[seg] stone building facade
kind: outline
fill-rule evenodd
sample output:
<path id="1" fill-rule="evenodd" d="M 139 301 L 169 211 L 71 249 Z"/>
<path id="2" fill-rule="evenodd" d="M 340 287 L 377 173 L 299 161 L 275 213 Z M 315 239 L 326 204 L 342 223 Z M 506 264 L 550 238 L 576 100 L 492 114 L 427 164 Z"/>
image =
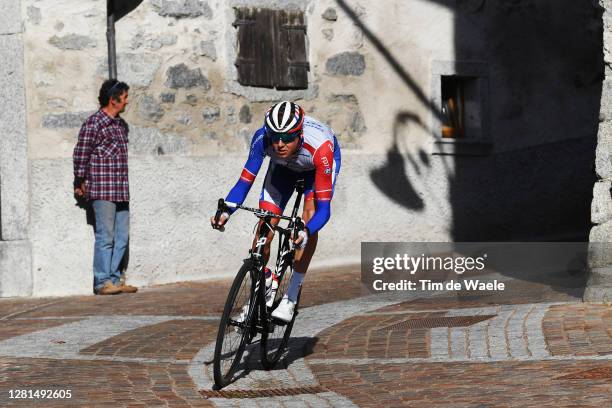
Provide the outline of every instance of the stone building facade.
<path id="1" fill-rule="evenodd" d="M 246 251 L 253 220 L 245 214 L 236 214 L 225 235 L 209 230 L 208 219 L 218 198 L 225 195 L 238 176 L 253 133 L 271 102 L 294 98 L 312 115 L 332 125 L 342 146 L 343 166 L 332 208 L 332 219 L 322 234 L 316 259 L 319 266 L 359 262 L 361 241 L 588 240 L 590 207 L 595 176 L 592 170 L 602 89 L 602 10 L 594 1 L 552 0 L 389 0 L 375 4 L 356 0 L 147 0 L 117 24 L 118 77 L 131 85 L 131 102 L 124 116 L 130 125 L 130 175 L 132 198 L 132 222 L 128 274 L 130 282 L 141 285 L 233 275 Z M 1 226 L 0 296 L 90 294 L 93 236 L 83 211 L 74 205 L 71 189 L 72 176 L 71 155 L 81 121 L 97 108 L 96 92 L 107 75 L 106 1 L 5 0 L 0 7 L 0 62 L 1 97 L 12 102 L 0 115 L 0 171 Z M 308 75 L 306 89 L 263 88 L 242 84 L 236 64 L 240 55 L 237 8 L 283 10 L 302 13 L 305 23 Z M 465 137 L 443 138 L 444 101 L 450 88 L 461 87 L 465 120 Z M 256 205 L 261 180 L 260 176 L 247 202 Z"/>
<path id="2" fill-rule="evenodd" d="M 599 119 L 599 128 L 595 164 L 597 180 L 594 186 L 591 216 L 593 227 L 590 232 L 591 252 L 590 264 L 591 273 L 585 294 L 584 300 L 612 302 L 612 252 L 610 242 L 612 242 L 612 75 L 611 70 L 612 56 L 610 52 L 612 45 L 612 3 L 607 0 L 600 0 L 600 6 L 605 9 L 603 16 L 604 38 L 604 45 L 603 50 L 605 66 L 605 78 L 602 89 L 601 107 Z"/>

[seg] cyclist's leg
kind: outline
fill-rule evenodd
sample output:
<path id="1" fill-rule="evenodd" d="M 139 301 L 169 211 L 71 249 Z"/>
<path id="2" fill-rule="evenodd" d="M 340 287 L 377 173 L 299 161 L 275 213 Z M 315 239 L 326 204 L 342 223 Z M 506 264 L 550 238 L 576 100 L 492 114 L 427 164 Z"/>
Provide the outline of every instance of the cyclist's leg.
<path id="1" fill-rule="evenodd" d="M 311 235 L 308 239 L 306 247 L 302 250 L 296 252 L 294 267 L 297 272 L 304 274 L 307 272 L 309 265 L 316 250 L 318 239 L 318 232 Z M 316 203 L 314 193 L 314 173 L 308 173 L 305 178 L 304 205 L 304 209 L 302 214 L 302 218 L 305 224 L 313 217 L 316 210 Z M 339 173 L 341 161 L 339 148 L 337 147 L 334 155 L 332 189 L 332 198 L 334 192 L 336 180 Z"/>
<path id="2" fill-rule="evenodd" d="M 316 249 L 318 238 L 318 232 L 308 237 L 308 240 L 305 248 L 301 250 L 297 250 L 296 253 L 294 265 L 295 271 L 304 274 L 306 274 L 308 267 Z M 302 215 L 303 222 L 306 224 L 313 216 L 316 210 L 314 196 L 312 193 L 309 198 L 307 193 L 305 197 Z"/>
<path id="3" fill-rule="evenodd" d="M 260 197 L 259 207 L 277 214 L 282 214 L 286 205 L 290 198 L 293 192 L 296 178 L 296 173 L 283 166 L 276 165 L 271 161 L 266 174 Z M 273 235 L 273 231 L 269 231 L 267 237 L 268 238 L 264 249 L 264 263 L 266 264 L 269 258 L 270 252 L 270 246 Z M 279 219 L 270 220 L 272 225 L 278 224 Z M 263 220 L 258 223 L 258 231 L 263 225 Z M 256 243 L 254 240 L 253 249 Z"/>

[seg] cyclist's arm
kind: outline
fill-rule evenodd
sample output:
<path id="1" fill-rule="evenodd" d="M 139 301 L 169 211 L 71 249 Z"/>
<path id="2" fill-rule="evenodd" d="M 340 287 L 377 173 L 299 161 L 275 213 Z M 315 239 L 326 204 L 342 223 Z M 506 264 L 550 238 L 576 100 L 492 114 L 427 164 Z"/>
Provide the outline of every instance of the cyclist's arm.
<path id="1" fill-rule="evenodd" d="M 315 170 L 314 191 L 316 203 L 316 209 L 314 215 L 309 221 L 306 226 L 311 235 L 315 233 L 323 227 L 329 220 L 331 213 L 330 203 L 332 198 L 333 176 L 333 147 L 331 142 L 326 142 L 318 148 L 314 155 L 313 159 L 315 166 Z"/>
<path id="2" fill-rule="evenodd" d="M 255 133 L 252 140 L 249 156 L 244 166 L 240 177 L 237 182 L 226 197 L 226 201 L 241 204 L 243 203 L 261 167 L 265 157 L 264 138 L 264 132 L 262 128 Z M 230 209 L 230 213 L 234 213 L 235 209 Z"/>

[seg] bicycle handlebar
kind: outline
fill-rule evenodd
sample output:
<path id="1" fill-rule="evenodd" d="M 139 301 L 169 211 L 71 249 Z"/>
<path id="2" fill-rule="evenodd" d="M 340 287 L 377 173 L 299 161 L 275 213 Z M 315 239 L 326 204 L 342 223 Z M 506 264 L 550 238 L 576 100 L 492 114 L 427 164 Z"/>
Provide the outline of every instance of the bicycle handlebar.
<path id="1" fill-rule="evenodd" d="M 303 230 L 305 226 L 303 222 L 300 217 L 289 217 L 277 214 L 270 211 L 257 208 L 248 207 L 235 203 L 225 201 L 223 198 L 220 198 L 218 202 L 218 207 L 217 212 L 215 216 L 215 221 L 218 221 L 218 217 L 224 212 L 229 212 L 230 208 L 240 209 L 254 213 L 257 217 L 262 218 L 276 218 L 288 221 L 294 224 L 294 228 L 296 232 Z M 287 229 L 281 227 L 275 226 L 275 230 L 276 229 L 283 231 L 288 231 L 288 227 Z"/>

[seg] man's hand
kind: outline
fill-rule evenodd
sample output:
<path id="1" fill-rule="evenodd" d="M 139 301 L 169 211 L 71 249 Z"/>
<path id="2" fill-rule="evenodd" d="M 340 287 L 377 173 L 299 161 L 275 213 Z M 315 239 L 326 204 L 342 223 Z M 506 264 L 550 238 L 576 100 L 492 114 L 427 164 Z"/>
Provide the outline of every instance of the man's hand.
<path id="1" fill-rule="evenodd" d="M 225 228 L 225 224 L 226 224 L 230 216 L 228 212 L 223 212 L 219 214 L 217 214 L 210 219 L 212 228 L 220 231 L 223 232 Z"/>
<path id="2" fill-rule="evenodd" d="M 308 234 L 307 230 L 302 230 L 297 233 L 297 237 L 296 235 L 293 240 L 294 244 L 300 248 L 300 249 L 304 249 L 307 243 L 308 239 Z"/>
<path id="3" fill-rule="evenodd" d="M 75 196 L 81 198 L 85 197 L 86 191 L 85 183 L 84 182 L 77 188 L 75 188 L 74 192 Z"/>

